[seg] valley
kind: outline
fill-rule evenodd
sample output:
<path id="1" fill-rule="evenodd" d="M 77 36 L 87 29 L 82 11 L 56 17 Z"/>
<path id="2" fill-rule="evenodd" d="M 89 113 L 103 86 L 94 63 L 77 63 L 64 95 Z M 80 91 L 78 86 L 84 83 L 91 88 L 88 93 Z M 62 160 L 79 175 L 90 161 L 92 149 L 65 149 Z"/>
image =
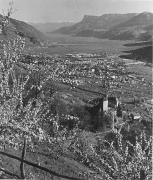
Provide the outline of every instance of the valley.
<path id="1" fill-rule="evenodd" d="M 15 20 L 11 19 L 7 25 L 2 21 L 8 19 L 8 17 L 2 17 L 1 24 L 6 26 L 6 35 L 2 31 L 0 35 L 1 42 L 0 61 L 0 133 L 0 178 L 37 179 L 49 179 L 60 180 L 64 179 L 85 180 L 99 180 L 132 179 L 143 179 L 144 177 L 151 180 L 152 166 L 152 96 L 152 46 L 149 35 L 149 40 L 141 41 L 135 36 L 135 32 L 142 32 L 141 30 L 149 26 L 152 13 L 134 13 L 121 15 L 113 14 L 108 14 L 100 16 L 85 16 L 81 22 L 63 27 L 50 33 L 45 27 L 51 28 L 50 24 L 42 28 L 43 24 L 37 24 L 37 29 L 28 24 Z M 141 26 L 140 30 L 132 26 L 136 21 Z M 142 20 L 149 20 L 142 24 Z M 38 29 L 42 29 L 45 35 L 41 32 Z M 105 31 L 105 36 L 100 30 Z M 130 29 L 130 33 L 126 32 Z"/>
<path id="2" fill-rule="evenodd" d="M 45 48 L 37 47 L 35 49 L 37 53 L 43 53 L 43 52 L 51 55 L 54 54 L 58 54 L 62 55 L 69 53 L 102 53 L 107 52 L 113 54 L 119 54 L 123 51 L 131 49 L 130 47 L 124 47 L 124 44 L 131 43 L 135 41 L 124 41 L 114 40 L 102 39 L 82 37 L 73 37 L 69 35 L 64 35 L 52 33 L 48 34 L 47 33 L 47 38 L 50 44 L 44 47 Z"/>

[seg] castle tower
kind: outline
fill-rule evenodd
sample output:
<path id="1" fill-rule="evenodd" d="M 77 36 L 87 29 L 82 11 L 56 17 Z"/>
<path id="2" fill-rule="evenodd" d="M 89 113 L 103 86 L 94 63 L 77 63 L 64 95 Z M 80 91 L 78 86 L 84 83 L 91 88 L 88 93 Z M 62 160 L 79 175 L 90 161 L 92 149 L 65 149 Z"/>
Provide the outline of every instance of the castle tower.
<path id="1" fill-rule="evenodd" d="M 103 112 L 108 112 L 108 95 L 106 95 L 103 100 Z"/>

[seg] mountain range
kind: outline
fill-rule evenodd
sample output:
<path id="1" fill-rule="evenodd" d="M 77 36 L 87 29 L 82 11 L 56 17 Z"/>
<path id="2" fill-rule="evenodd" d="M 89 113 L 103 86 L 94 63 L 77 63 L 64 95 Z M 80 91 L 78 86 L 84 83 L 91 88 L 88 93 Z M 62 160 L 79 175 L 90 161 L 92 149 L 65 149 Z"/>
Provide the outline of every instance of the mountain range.
<path id="1" fill-rule="evenodd" d="M 117 39 L 124 40 L 136 39 L 143 40 L 149 40 L 152 38 L 153 32 L 153 13 L 148 12 L 144 12 L 142 13 L 138 13 L 118 14 L 105 14 L 101 16 L 91 16 L 85 15 L 81 22 L 75 24 L 71 26 L 62 27 L 55 31 L 53 32 L 56 33 L 67 34 L 75 36 L 98 37 L 96 38 L 100 38 Z"/>
<path id="2" fill-rule="evenodd" d="M 25 38 L 26 40 L 29 44 L 34 44 L 39 45 L 42 43 L 40 42 L 45 42 L 47 38 L 46 37 L 44 34 L 32 26 L 26 23 L 25 22 L 10 18 L 10 21 L 7 28 L 7 36 L 9 38 L 11 38 L 17 35 L 18 35 Z M 2 25 L 3 17 L 4 16 L 0 15 L 0 25 Z M 0 39 L 3 39 L 7 37 L 5 37 L 4 36 L 0 31 Z"/>
<path id="3" fill-rule="evenodd" d="M 28 24 L 24 22 L 10 18 L 10 22 L 8 28 L 8 36 L 11 37 L 16 35 L 17 34 L 20 36 L 25 38 L 29 43 L 38 45 L 47 40 L 47 37 L 43 34 L 50 32 L 65 34 L 76 36 L 97 37 L 97 38 L 108 39 L 131 40 L 129 39 L 150 40 L 152 39 L 153 31 L 153 13 L 145 12 L 141 13 L 137 13 L 119 14 L 105 14 L 101 16 L 93 16 L 85 15 L 81 22 L 75 23 L 68 22 L 60 23 L 32 23 Z M 0 25 L 1 25 L 3 18 L 2 14 L 1 16 L 0 14 Z M 0 33 L 0 39 L 4 38 L 1 32 Z"/>

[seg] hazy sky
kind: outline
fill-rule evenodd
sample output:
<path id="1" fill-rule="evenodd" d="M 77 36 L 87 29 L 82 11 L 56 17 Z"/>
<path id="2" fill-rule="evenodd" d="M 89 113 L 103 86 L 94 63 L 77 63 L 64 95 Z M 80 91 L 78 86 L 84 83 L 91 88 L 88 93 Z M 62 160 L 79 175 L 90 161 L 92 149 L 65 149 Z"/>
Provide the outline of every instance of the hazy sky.
<path id="1" fill-rule="evenodd" d="M 72 21 L 76 21 L 74 22 L 80 21 L 85 14 L 92 15 L 101 15 L 105 13 L 122 13 L 139 12 L 148 11 L 153 12 L 153 0 L 14 0 L 14 9 L 16 9 L 15 13 L 13 14 L 13 18 L 29 22 L 55 22 Z M 11 0 L 0 0 L 0 14 L 2 11 L 2 9 L 6 10 L 10 1 Z"/>

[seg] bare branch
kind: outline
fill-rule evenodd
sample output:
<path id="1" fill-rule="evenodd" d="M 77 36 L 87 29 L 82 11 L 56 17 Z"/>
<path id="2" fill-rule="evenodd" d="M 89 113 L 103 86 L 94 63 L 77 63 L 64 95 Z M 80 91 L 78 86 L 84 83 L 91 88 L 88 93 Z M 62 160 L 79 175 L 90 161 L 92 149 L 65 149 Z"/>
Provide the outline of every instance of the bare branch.
<path id="1" fill-rule="evenodd" d="M 25 157 L 26 153 L 26 140 L 25 138 L 22 152 L 21 160 L 22 159 L 20 166 L 21 175 L 22 179 L 25 179 L 24 164 L 24 162 L 23 161 Z"/>

